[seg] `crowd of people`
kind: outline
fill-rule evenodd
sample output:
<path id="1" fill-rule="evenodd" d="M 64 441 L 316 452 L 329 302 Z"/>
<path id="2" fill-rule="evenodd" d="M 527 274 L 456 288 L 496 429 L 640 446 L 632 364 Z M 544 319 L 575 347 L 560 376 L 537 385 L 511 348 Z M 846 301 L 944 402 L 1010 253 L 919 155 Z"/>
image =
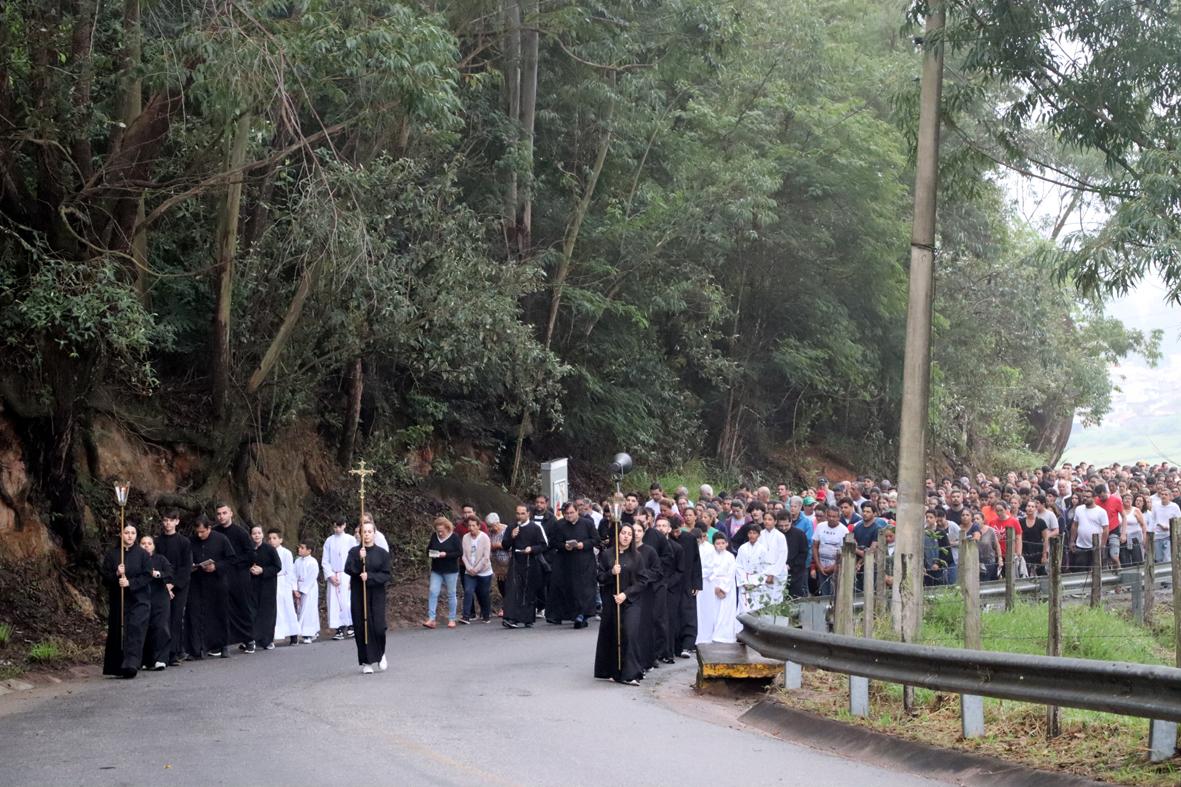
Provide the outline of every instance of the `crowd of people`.
<path id="1" fill-rule="evenodd" d="M 865 477 L 830 485 L 826 479 L 794 492 L 785 484 L 717 492 L 708 484 L 667 494 L 658 484 L 624 497 L 618 519 L 610 515 L 611 502 L 579 498 L 553 506 L 543 494 L 515 507 L 510 524 L 465 505 L 455 519 L 437 517 L 428 546 L 430 569 L 425 628 L 436 629 L 440 602 L 445 600 L 447 628 L 499 618 L 507 629 L 531 628 L 539 621 L 581 629 L 599 619 L 594 676 L 636 686 L 648 671 L 690 656 L 699 644 L 737 642 L 739 615 L 789 599 L 834 593 L 842 546 L 851 534 L 859 573 L 864 552 L 882 541 L 886 581 L 891 584 L 897 492 L 889 480 Z M 178 512 L 165 511 L 160 535 L 140 534 L 134 520 L 124 528 L 120 547 L 107 553 L 102 572 L 112 590 L 105 673 L 125 677 L 194 659 L 228 656 L 233 645 L 246 654 L 274 647 L 276 642 L 310 643 L 321 635 L 320 579 L 323 575 L 328 627 L 334 640 L 355 639 L 362 673 L 385 669 L 385 596 L 390 577 L 390 547 L 368 514 L 354 535 L 343 520 L 336 522 L 317 559 L 311 543 L 299 542 L 296 560 L 284 546 L 281 531 L 239 525 L 230 506 L 218 505 L 215 526 L 202 515 L 195 517 L 191 538 L 177 534 Z M 1176 467 L 1143 463 L 1130 466 L 1061 465 L 991 477 L 927 479 L 922 558 L 926 585 L 954 584 L 958 578 L 960 544 L 969 538 L 979 545 L 981 579 L 996 579 L 1008 565 L 1022 576 L 1045 573 L 1052 544 L 1060 544 L 1064 569 L 1086 572 L 1096 557 L 1114 568 L 1141 563 L 1150 544 L 1158 563 L 1173 559 L 1168 525 L 1181 511 L 1173 500 L 1181 479 Z M 1005 560 L 1010 530 L 1015 559 Z"/>

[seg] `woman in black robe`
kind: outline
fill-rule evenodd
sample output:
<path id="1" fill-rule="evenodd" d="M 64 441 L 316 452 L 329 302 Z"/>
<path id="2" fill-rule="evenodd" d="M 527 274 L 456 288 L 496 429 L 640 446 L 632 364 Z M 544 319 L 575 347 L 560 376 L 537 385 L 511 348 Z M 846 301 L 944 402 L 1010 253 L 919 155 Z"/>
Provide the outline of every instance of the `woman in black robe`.
<path id="1" fill-rule="evenodd" d="M 641 611 L 639 654 L 641 667 L 646 671 L 657 667 L 656 638 L 656 625 L 663 625 L 663 621 L 657 617 L 657 588 L 663 593 L 663 574 L 660 556 L 656 549 L 645 541 L 645 528 L 637 523 L 632 525 L 636 542 L 636 550 L 644 561 L 648 579 L 638 599 Z"/>
<path id="2" fill-rule="evenodd" d="M 134 678 L 140 668 L 150 613 L 149 583 L 151 578 L 150 559 L 147 553 L 136 544 L 137 531 L 134 524 L 127 523 L 121 533 L 122 544 L 105 553 L 101 574 L 109 593 L 108 633 L 105 651 L 103 674 L 123 678 Z"/>
<path id="3" fill-rule="evenodd" d="M 344 570 L 352 579 L 350 586 L 351 609 L 353 624 L 357 629 L 354 637 L 362 673 L 372 675 L 374 665 L 384 672 L 388 665 L 385 654 L 386 636 L 386 588 L 391 578 L 391 566 L 389 553 L 374 543 L 375 525 L 367 520 L 361 527 L 362 543 L 350 550 L 346 559 Z"/>
<path id="4" fill-rule="evenodd" d="M 171 635 L 170 631 L 173 573 L 171 563 L 163 555 L 156 553 L 154 537 L 145 534 L 140 540 L 140 546 L 150 557 L 150 580 L 149 587 L 150 609 L 149 621 L 143 655 L 143 669 L 164 670 L 171 653 Z"/>
<path id="5" fill-rule="evenodd" d="M 253 638 L 254 644 L 267 650 L 275 649 L 273 642 L 276 624 L 277 610 L 278 576 L 282 569 L 282 562 L 276 549 L 264 540 L 264 533 L 261 526 L 255 524 L 251 529 L 251 537 L 255 547 L 255 559 L 249 570 L 251 574 L 251 590 L 255 612 L 253 628 Z"/>
<path id="6" fill-rule="evenodd" d="M 555 539 L 551 552 L 552 570 L 546 610 L 546 622 L 559 625 L 566 620 L 573 620 L 575 629 L 588 627 L 588 618 L 595 616 L 596 570 L 594 547 L 598 540 L 596 528 L 588 517 L 580 517 L 575 504 L 569 501 L 562 506 L 563 517 L 552 527 Z"/>
<path id="7" fill-rule="evenodd" d="M 632 529 L 626 525 L 619 530 L 619 553 L 617 565 L 613 548 L 601 550 L 598 560 L 598 581 L 605 600 L 598 635 L 594 667 L 595 678 L 609 679 L 628 685 L 636 686 L 643 675 L 640 650 L 642 639 L 642 611 L 640 599 L 645 593 L 651 578 L 645 560 L 637 549 Z M 620 594 L 615 594 L 616 576 L 619 580 Z M 621 636 L 617 641 L 617 627 Z"/>

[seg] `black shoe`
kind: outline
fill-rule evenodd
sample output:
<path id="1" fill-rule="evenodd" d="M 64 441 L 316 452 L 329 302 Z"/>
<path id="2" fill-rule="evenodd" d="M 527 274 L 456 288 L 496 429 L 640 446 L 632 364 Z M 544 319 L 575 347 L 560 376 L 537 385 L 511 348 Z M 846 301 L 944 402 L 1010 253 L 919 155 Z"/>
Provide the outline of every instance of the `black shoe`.
<path id="1" fill-rule="evenodd" d="M 355 638 L 355 633 L 353 627 L 346 627 L 345 636 L 347 638 Z"/>
<path id="2" fill-rule="evenodd" d="M 208 657 L 219 657 L 223 658 L 227 657 L 227 652 L 224 650 L 215 650 L 207 652 Z"/>
<path id="3" fill-rule="evenodd" d="M 346 639 L 346 634 L 344 629 L 338 629 L 336 633 L 332 636 L 332 640 L 336 641 L 340 641 Z"/>
<path id="4" fill-rule="evenodd" d="M 167 667 L 177 667 L 181 665 L 181 661 L 177 659 L 173 659 L 167 662 Z"/>
<path id="5" fill-rule="evenodd" d="M 545 622 L 552 625 L 562 625 L 562 621 L 550 618 L 545 618 Z"/>
<path id="6" fill-rule="evenodd" d="M 246 652 L 248 646 L 244 643 L 242 643 L 238 645 L 238 650 L 241 652 Z"/>
<path id="7" fill-rule="evenodd" d="M 683 650 L 677 654 L 677 658 L 687 659 L 691 658 L 690 654 L 685 650 Z"/>
<path id="8" fill-rule="evenodd" d="M 665 664 L 674 664 L 675 660 L 671 657 L 665 657 L 659 660 Z"/>
<path id="9" fill-rule="evenodd" d="M 523 628 L 525 624 L 513 621 L 508 620 L 504 620 L 502 624 L 505 628 L 516 629 Z"/>
<path id="10" fill-rule="evenodd" d="M 298 641 L 298 637 L 296 636 L 290 636 L 288 639 L 288 644 L 291 645 L 296 645 Z"/>
<path id="11" fill-rule="evenodd" d="M 133 668 L 127 668 L 122 671 L 120 677 L 123 679 L 134 679 L 137 675 L 137 670 Z"/>

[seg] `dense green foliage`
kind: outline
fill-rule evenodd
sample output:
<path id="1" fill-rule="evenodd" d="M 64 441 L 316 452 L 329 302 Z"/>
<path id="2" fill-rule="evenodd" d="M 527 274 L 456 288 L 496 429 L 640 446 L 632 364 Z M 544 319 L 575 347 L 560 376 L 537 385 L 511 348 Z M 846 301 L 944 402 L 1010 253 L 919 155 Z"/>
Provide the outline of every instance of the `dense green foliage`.
<path id="1" fill-rule="evenodd" d="M 904 12 L 864 0 L 760 0 L 569 3 L 532 0 L 470 0 L 428 5 L 394 0 L 306 0 L 211 4 L 13 0 L 0 14 L 0 323 L 6 340 L 0 391 L 42 449 L 35 471 L 56 489 L 72 489 L 71 456 L 94 405 L 166 409 L 171 425 L 201 434 L 214 461 L 205 491 L 291 420 L 312 416 L 349 457 L 358 438 L 390 462 L 431 435 L 491 446 L 510 477 L 515 447 L 593 457 L 625 446 L 652 464 L 668 466 L 694 456 L 732 468 L 783 460 L 785 446 L 817 445 L 861 465 L 885 468 L 894 461 L 905 305 L 914 93 L 921 54 L 904 31 Z M 1045 420 L 1104 414 L 1110 390 L 1105 361 L 1153 344 L 1075 303 L 1071 282 L 1054 279 L 1046 245 L 1018 226 L 987 163 L 952 139 L 944 201 L 933 438 L 946 459 L 987 462 L 1036 443 Z M 973 50 L 959 67 L 983 72 L 979 86 L 949 92 L 949 116 L 980 118 L 1002 104 L 1016 67 L 982 55 L 995 38 L 971 39 L 957 31 Z M 1081 119 L 1062 116 L 1049 129 L 1068 139 Z M 53 504 L 64 521 L 76 514 L 65 491 Z M 1034 117 L 1031 108 L 1008 110 L 1009 126 Z M 1133 156 L 1126 147 L 1112 147 L 1108 164 Z M 1151 166 L 1169 167 L 1163 141 Z M 1159 199 L 1140 180 L 1137 200 Z M 134 396 L 101 396 L 116 387 Z"/>

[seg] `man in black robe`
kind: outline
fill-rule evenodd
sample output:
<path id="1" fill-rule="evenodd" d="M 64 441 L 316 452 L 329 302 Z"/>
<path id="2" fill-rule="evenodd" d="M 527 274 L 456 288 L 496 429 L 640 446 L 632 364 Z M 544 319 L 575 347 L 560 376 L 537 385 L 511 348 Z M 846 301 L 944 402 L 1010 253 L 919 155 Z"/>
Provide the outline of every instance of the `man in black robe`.
<path id="1" fill-rule="evenodd" d="M 546 612 L 546 622 L 559 625 L 566 620 L 573 620 L 575 630 L 589 626 L 587 619 L 595 615 L 596 570 L 594 546 L 599 536 L 590 517 L 580 516 L 576 504 L 569 502 L 563 506 L 563 518 L 554 523 L 549 555 L 552 570 Z"/>
<path id="2" fill-rule="evenodd" d="M 387 624 L 385 608 L 386 598 L 386 588 L 391 578 L 391 563 L 389 553 L 375 544 L 375 525 L 368 520 L 361 525 L 361 543 L 349 550 L 343 571 L 350 576 L 350 606 L 355 633 L 354 639 L 357 647 L 358 659 L 363 674 L 372 674 L 374 664 L 382 671 L 386 670 L 388 665 L 385 653 Z"/>
<path id="3" fill-rule="evenodd" d="M 549 505 L 549 500 L 546 495 L 538 494 L 535 498 L 530 520 L 542 529 L 548 544 L 555 544 L 556 537 L 553 531 L 557 521 Z M 542 575 L 542 580 L 536 594 L 536 614 L 542 614 L 547 604 L 547 593 L 552 567 L 546 554 L 534 556 L 533 561 L 539 564 Z"/>
<path id="4" fill-rule="evenodd" d="M 261 526 L 253 525 L 250 532 L 251 538 L 256 550 L 254 563 L 250 566 L 252 601 L 255 611 L 252 640 L 255 646 L 270 650 L 274 649 L 273 641 L 276 624 L 277 608 L 278 576 L 282 569 L 282 563 L 277 550 L 264 540 L 264 534 Z M 240 650 L 247 650 L 246 646 L 240 646 Z"/>
<path id="5" fill-rule="evenodd" d="M 170 648 L 165 660 L 168 666 L 178 666 L 186 656 L 185 649 L 184 617 L 187 605 L 192 569 L 191 543 L 189 538 L 178 533 L 179 512 L 174 509 L 170 509 L 164 512 L 162 519 L 163 532 L 155 540 L 156 554 L 167 559 L 173 570 L 169 624 Z"/>
<path id="6" fill-rule="evenodd" d="M 121 543 L 107 552 L 102 563 L 101 576 L 109 591 L 108 631 L 104 657 L 103 674 L 128 679 L 136 676 L 141 663 L 150 613 L 149 583 L 151 579 L 150 556 L 136 544 L 137 530 L 135 525 L 128 521 L 121 533 Z"/>
<path id="7" fill-rule="evenodd" d="M 679 658 L 690 658 L 690 651 L 696 651 L 697 625 L 697 595 L 703 588 L 701 559 L 698 544 L 698 531 L 685 520 L 675 536 L 681 547 L 679 562 L 679 572 L 681 576 L 681 584 L 679 600 L 679 633 L 673 644 Z M 695 519 L 695 515 L 691 517 L 687 515 L 686 519 Z"/>
<path id="8" fill-rule="evenodd" d="M 673 663 L 673 657 L 680 653 L 679 641 L 681 626 L 681 609 L 680 598 L 684 582 L 681 573 L 682 548 L 673 531 L 673 524 L 663 513 L 665 499 L 661 500 L 662 514 L 657 518 L 655 529 L 665 537 L 671 556 L 671 562 L 665 566 L 666 602 L 666 612 L 665 649 L 661 659 L 667 663 Z M 683 521 L 677 516 L 677 528 Z"/>
<path id="9" fill-rule="evenodd" d="M 808 536 L 803 530 L 796 526 L 789 512 L 781 511 L 776 513 L 776 526 L 783 531 L 787 545 L 788 556 L 787 560 L 788 578 L 786 593 L 788 598 L 801 598 L 809 595 L 808 580 L 811 552 Z"/>
<path id="10" fill-rule="evenodd" d="M 226 576 L 232 569 L 234 551 L 228 539 L 220 533 L 214 531 L 209 520 L 200 513 L 194 522 L 194 534 L 191 539 L 191 555 L 193 563 L 185 627 L 188 641 L 187 647 L 191 657 L 199 659 L 205 656 L 228 658 L 228 587 Z"/>
<path id="11" fill-rule="evenodd" d="M 633 598 L 640 607 L 640 634 L 639 651 L 641 667 L 646 671 L 657 667 L 656 645 L 656 618 L 654 614 L 657 596 L 664 597 L 657 590 L 657 585 L 663 581 L 663 575 L 660 558 L 655 548 L 644 542 L 645 528 L 648 518 L 647 509 L 641 509 L 636 512 L 636 521 L 632 526 L 636 542 L 636 549 L 644 561 L 643 570 L 647 580 L 642 591 Z"/>
<path id="12" fill-rule="evenodd" d="M 254 595 L 251 588 L 251 567 L 255 562 L 255 548 L 247 528 L 235 521 L 233 509 L 227 503 L 219 503 L 216 508 L 218 524 L 217 531 L 228 539 L 234 553 L 225 576 L 229 600 L 228 612 L 229 630 L 228 644 L 240 643 L 242 652 L 255 653 L 254 632 Z"/>
<path id="13" fill-rule="evenodd" d="M 150 535 L 145 535 L 140 538 L 140 546 L 150 557 L 150 581 L 149 585 L 150 613 L 143 656 L 143 669 L 163 670 L 166 666 L 171 650 L 171 638 L 169 626 L 171 614 L 173 571 L 170 562 L 156 551 L 155 539 Z"/>
<path id="14" fill-rule="evenodd" d="M 545 581 L 542 566 L 543 555 L 548 548 L 546 534 L 542 526 L 531 521 L 528 507 L 522 504 L 517 506 L 515 514 L 516 521 L 503 537 L 502 546 L 510 556 L 503 607 L 504 614 L 503 625 L 507 628 L 531 627 L 535 619 L 537 606 L 537 596 Z"/>
<path id="15" fill-rule="evenodd" d="M 668 634 L 668 610 L 667 605 L 668 585 L 674 569 L 675 558 L 667 539 L 656 527 L 648 527 L 644 533 L 643 544 L 651 547 L 658 557 L 660 575 L 653 584 L 651 605 L 652 609 L 653 641 L 654 657 L 665 663 L 673 663 L 673 649 Z"/>

